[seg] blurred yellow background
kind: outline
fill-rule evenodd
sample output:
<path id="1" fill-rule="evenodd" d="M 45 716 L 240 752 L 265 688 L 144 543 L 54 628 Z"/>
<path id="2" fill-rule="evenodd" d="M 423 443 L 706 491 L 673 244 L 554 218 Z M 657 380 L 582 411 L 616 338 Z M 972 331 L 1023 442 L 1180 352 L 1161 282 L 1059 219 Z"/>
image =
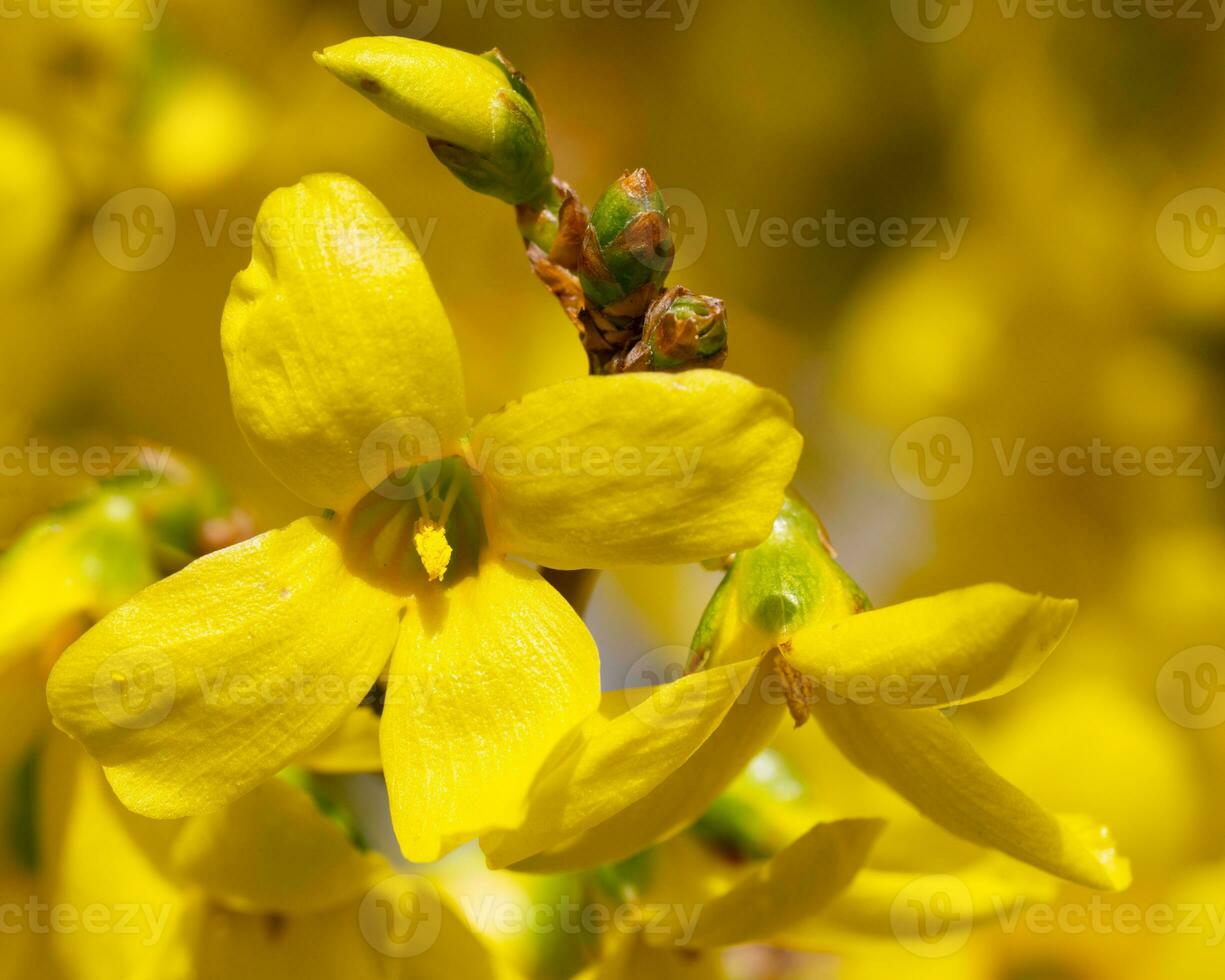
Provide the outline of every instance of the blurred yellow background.
<path id="1" fill-rule="evenodd" d="M 230 278 L 247 263 L 252 220 L 265 193 L 314 171 L 345 171 L 365 183 L 402 219 L 423 253 L 458 334 L 474 415 L 586 367 L 568 321 L 530 274 L 509 208 L 466 190 L 435 162 L 422 137 L 369 106 L 312 62 L 311 52 L 348 37 L 399 30 L 471 52 L 498 46 L 531 80 L 544 110 L 559 173 L 590 203 L 623 169 L 646 166 L 668 198 L 680 250 L 673 281 L 725 299 L 730 315 L 732 369 L 786 394 L 808 439 L 797 484 L 826 521 L 844 564 L 879 604 L 989 579 L 1082 601 L 1071 636 L 1037 679 L 1006 700 L 966 711 L 999 768 L 1056 810 L 1089 810 L 1112 825 L 1137 868 L 1136 902 L 1169 901 L 1199 881 L 1201 903 L 1225 896 L 1225 507 L 1225 411 L 1225 137 L 1214 112 L 1225 77 L 1213 4 L 1063 3 L 902 0 L 730 0 L 373 2 L 308 0 L 108 0 L 63 17 L 27 0 L 7 6 L 0 33 L 0 442 L 12 449 L 0 485 L 0 539 L 72 485 L 29 464 L 28 439 L 52 446 L 98 432 L 174 445 L 213 462 L 264 527 L 306 511 L 254 461 L 231 418 L 217 328 Z M 613 680 L 658 649 L 686 645 L 715 578 L 681 568 L 605 578 L 591 616 Z M 1174 945 L 1112 933 L 976 937 L 966 975 L 1005 978 L 1150 977 Z M 854 976 L 919 967 L 892 949 L 846 965 Z"/>

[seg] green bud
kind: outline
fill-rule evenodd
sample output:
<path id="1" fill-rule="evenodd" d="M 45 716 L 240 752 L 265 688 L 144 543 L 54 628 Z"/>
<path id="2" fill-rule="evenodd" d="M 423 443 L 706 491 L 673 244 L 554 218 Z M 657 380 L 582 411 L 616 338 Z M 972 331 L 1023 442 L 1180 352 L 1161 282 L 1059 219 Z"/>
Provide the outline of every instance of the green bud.
<path id="1" fill-rule="evenodd" d="M 352 39 L 314 54 L 317 62 L 394 117 L 425 134 L 436 157 L 472 189 L 514 205 L 539 200 L 550 193 L 553 164 L 539 107 L 526 81 L 496 49 L 480 56 L 409 38 L 388 36 Z"/>
<path id="2" fill-rule="evenodd" d="M 653 303 L 647 314 L 642 339 L 626 358 L 626 370 L 674 371 L 695 368 L 719 368 L 725 360 L 728 350 L 728 331 L 725 307 L 721 299 L 699 295 L 680 285 L 668 290 Z"/>
<path id="3" fill-rule="evenodd" d="M 710 602 L 696 632 L 692 647 L 694 668 L 705 667 L 765 651 L 787 639 L 803 626 L 846 618 L 871 607 L 865 594 L 836 561 L 819 518 L 794 491 L 789 491 L 768 538 L 760 544 L 739 554 Z M 745 650 L 746 635 L 755 648 Z"/>
<path id="4" fill-rule="evenodd" d="M 605 192 L 592 210 L 579 261 L 579 277 L 585 293 L 591 302 L 609 316 L 635 318 L 645 313 L 665 282 L 676 255 L 663 196 L 645 169 L 625 174 Z"/>

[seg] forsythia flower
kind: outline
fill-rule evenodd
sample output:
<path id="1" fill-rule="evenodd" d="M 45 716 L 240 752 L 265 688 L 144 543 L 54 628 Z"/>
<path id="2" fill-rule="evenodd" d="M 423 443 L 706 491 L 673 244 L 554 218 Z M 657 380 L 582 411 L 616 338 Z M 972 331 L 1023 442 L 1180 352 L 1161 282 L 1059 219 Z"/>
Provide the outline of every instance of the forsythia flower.
<path id="1" fill-rule="evenodd" d="M 223 318 L 222 339 L 236 417 L 254 451 L 272 472 L 306 501 L 327 511 L 197 561 L 111 614 L 66 652 L 50 678 L 49 699 L 56 722 L 100 760 L 120 799 L 138 813 L 166 818 L 214 810 L 239 797 L 327 738 L 382 677 L 385 694 L 379 737 L 397 835 L 407 857 L 428 861 L 489 827 L 517 825 L 527 789 L 556 743 L 599 704 L 596 646 L 576 613 L 538 573 L 507 554 L 559 569 L 696 561 L 751 546 L 766 536 L 802 443 L 782 398 L 722 372 L 582 378 L 553 385 L 469 426 L 456 342 L 418 254 L 377 199 L 349 177 L 322 174 L 272 194 L 261 209 L 252 264 L 235 279 Z M 150 693 L 136 723 L 115 724 L 116 700 L 138 674 L 150 679 Z"/>
<path id="2" fill-rule="evenodd" d="M 980 585 L 869 612 L 867 598 L 833 560 L 816 516 L 792 495 L 778 516 L 771 537 L 738 557 L 711 602 L 693 643 L 700 670 L 635 701 L 631 692 L 613 692 L 570 747 L 573 763 L 558 762 L 555 776 L 534 786 L 523 825 L 489 834 L 482 841 L 493 865 L 546 871 L 621 859 L 692 824 L 717 795 L 772 738 L 789 709 L 798 724 L 814 717 L 828 738 L 857 766 L 885 783 L 931 820 L 962 838 L 1002 851 L 1049 873 L 1099 889 L 1125 888 L 1131 878 L 1106 829 L 1085 820 L 1054 817 L 986 766 L 942 710 L 1006 693 L 1032 676 L 1069 627 L 1076 603 L 1020 593 L 1003 585 Z M 654 746 L 648 762 L 619 770 L 611 761 L 644 739 Z"/>

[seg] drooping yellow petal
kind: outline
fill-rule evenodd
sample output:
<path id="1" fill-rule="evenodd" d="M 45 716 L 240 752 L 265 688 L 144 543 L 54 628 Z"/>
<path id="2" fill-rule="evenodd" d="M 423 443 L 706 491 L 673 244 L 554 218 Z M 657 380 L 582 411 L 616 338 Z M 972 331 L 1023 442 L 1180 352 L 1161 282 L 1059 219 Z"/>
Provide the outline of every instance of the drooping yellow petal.
<path id="1" fill-rule="evenodd" d="M 852 701 L 902 707 L 938 707 L 981 700 L 1007 693 L 1033 675 L 1064 636 L 1076 611 L 1077 602 L 1023 593 L 1002 584 L 983 584 L 865 612 L 838 621 L 801 628 L 791 639 L 787 659 L 805 674 L 837 695 Z"/>
<path id="2" fill-rule="evenodd" d="M 935 709 L 906 710 L 889 707 L 817 704 L 814 714 L 829 737 L 860 768 L 888 784 L 926 816 L 961 837 L 1001 851 L 1055 875 L 1102 890 L 1122 890 L 1131 880 L 1127 861 L 1118 855 L 1107 829 L 1082 819 L 1055 817 L 988 767 L 947 718 Z"/>
<path id="3" fill-rule="evenodd" d="M 776 937 L 788 945 L 814 949 L 828 949 L 836 945 L 839 933 L 845 932 L 895 938 L 907 927 L 918 927 L 923 921 L 905 913 L 911 909 L 942 909 L 951 926 L 967 928 L 977 923 L 995 921 L 1003 910 L 1011 910 L 1032 901 L 1053 902 L 1060 888 L 1057 880 L 997 853 L 984 851 L 973 863 L 927 872 L 863 868 L 846 890 L 834 898 L 815 919 L 782 930 Z"/>
<path id="4" fill-rule="evenodd" d="M 349 572 L 334 526 L 320 519 L 306 519 L 198 560 L 108 615 L 60 658 L 48 682 L 48 699 L 56 724 L 83 744 L 104 766 L 115 791 L 128 807 L 149 817 L 168 818 L 210 811 L 242 795 L 333 731 L 371 688 L 393 649 L 403 599 L 379 589 Z"/>
<path id="5" fill-rule="evenodd" d="M 115 799 L 96 764 L 70 740 L 56 733 L 49 739 L 39 767 L 39 836 L 42 867 L 37 898 L 49 907 L 58 906 L 75 911 L 75 927 L 53 930 L 41 937 L 44 956 L 49 948 L 65 980 L 154 980 L 161 975 L 155 968 L 185 910 L 184 893 L 126 831 L 126 815 Z M 86 929 L 84 915 L 91 909 L 103 919 Z"/>
<path id="6" fill-rule="evenodd" d="M 430 861 L 491 827 L 516 824 L 526 791 L 555 744 L 596 707 L 599 699 L 599 656 L 589 632 L 565 600 L 533 570 L 516 563 L 486 558 L 477 573 L 446 588 L 425 589 L 409 607 L 391 665 L 380 736 L 394 824 L 402 850 L 411 861 Z"/>
<path id="7" fill-rule="evenodd" d="M 683 828 L 696 819 L 755 752 L 767 743 L 783 717 L 783 708 L 762 696 L 761 678 L 769 668 L 755 658 L 693 674 L 666 685 L 612 692 L 604 696 L 599 713 L 589 718 L 572 743 L 561 748 L 532 788 L 523 822 L 509 830 L 496 830 L 480 841 L 492 867 L 515 865 L 517 871 L 551 871 L 592 867 L 627 857 Z"/>
<path id="8" fill-rule="evenodd" d="M 222 340 L 235 416 L 254 451 L 279 479 L 310 504 L 345 511 L 393 471 L 455 452 L 467 424 L 458 354 L 452 331 L 418 252 L 380 202 L 358 182 L 341 175 L 323 173 L 272 193 L 260 209 L 251 264 L 235 278 L 222 319 Z"/>
<path id="9" fill-rule="evenodd" d="M 778 854 L 754 868 L 724 894 L 704 904 L 695 926 L 687 937 L 676 924 L 669 936 L 650 935 L 650 941 L 660 946 L 681 942 L 690 947 L 710 948 L 767 940 L 819 912 L 849 885 L 866 861 L 872 845 L 884 826 L 883 820 L 851 820 L 818 824 Z"/>
<path id="10" fill-rule="evenodd" d="M 203 889 L 214 902 L 242 912 L 306 914 L 360 899 L 365 891 L 390 872 L 386 859 L 376 853 L 359 851 L 340 827 L 327 818 L 313 799 L 297 787 L 275 777 L 259 785 L 250 794 L 213 813 L 187 818 L 165 849 L 163 867 L 185 882 Z M 133 814 L 132 821 L 149 822 Z"/>
<path id="11" fill-rule="evenodd" d="M 478 422 L 472 434 L 468 461 L 484 477 L 486 522 L 492 547 L 559 569 L 644 564 L 678 564 L 730 553 L 759 542 L 768 534 L 798 460 L 802 439 L 792 426 L 792 410 L 779 395 L 724 372 L 697 370 L 681 374 L 636 374 L 579 378 L 537 391 Z"/>

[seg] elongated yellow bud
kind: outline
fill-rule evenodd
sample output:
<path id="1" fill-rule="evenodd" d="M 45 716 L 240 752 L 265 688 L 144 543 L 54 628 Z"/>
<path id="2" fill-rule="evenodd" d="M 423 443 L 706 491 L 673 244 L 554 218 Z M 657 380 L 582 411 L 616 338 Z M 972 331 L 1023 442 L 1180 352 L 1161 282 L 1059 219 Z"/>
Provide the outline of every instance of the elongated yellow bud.
<path id="1" fill-rule="evenodd" d="M 516 205 L 540 199 L 549 192 L 553 162 L 536 102 L 522 76 L 495 50 L 480 56 L 408 38 L 388 36 L 352 39 L 315 54 L 316 61 L 392 116 L 426 134 L 436 157 L 471 188 Z"/>

